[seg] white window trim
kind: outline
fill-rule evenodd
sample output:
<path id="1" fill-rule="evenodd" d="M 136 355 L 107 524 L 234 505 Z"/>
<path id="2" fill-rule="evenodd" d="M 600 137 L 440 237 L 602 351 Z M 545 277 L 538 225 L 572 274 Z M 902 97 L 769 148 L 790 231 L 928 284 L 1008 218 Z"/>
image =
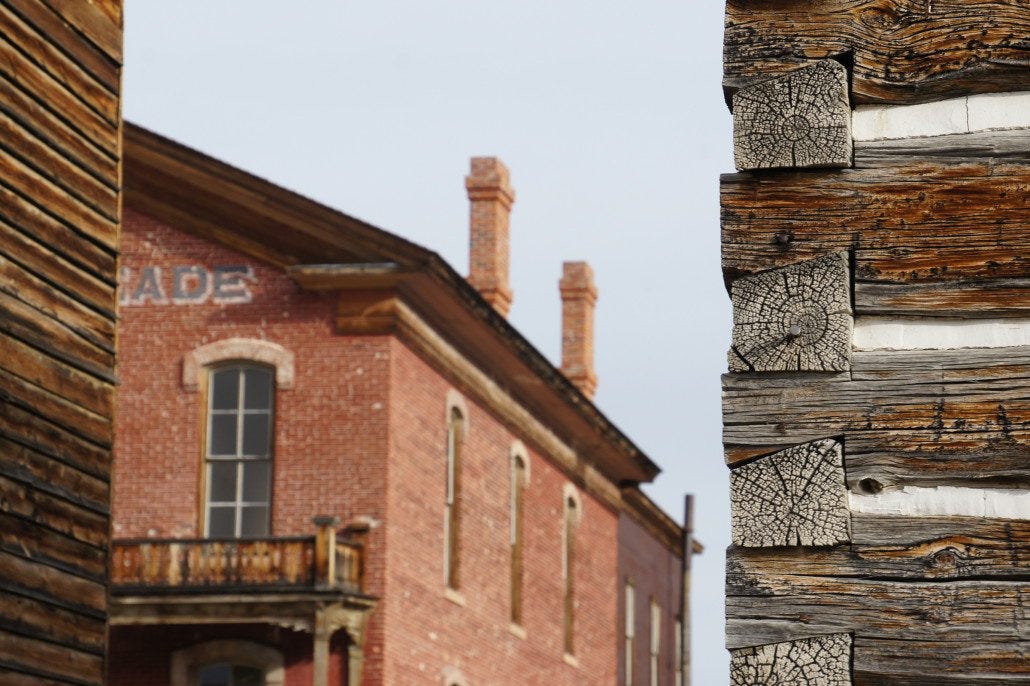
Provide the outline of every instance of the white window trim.
<path id="1" fill-rule="evenodd" d="M 625 656 L 624 673 L 625 686 L 632 686 L 633 681 L 635 641 L 635 588 L 631 580 L 627 578 L 624 589 L 625 620 L 624 633 L 624 652 Z"/>
<path id="2" fill-rule="evenodd" d="M 450 586 L 451 557 L 450 540 L 450 510 L 452 503 L 453 481 L 451 435 L 451 418 L 455 409 L 461 414 L 462 443 L 464 448 L 464 442 L 469 433 L 470 419 L 467 405 L 463 396 L 456 389 L 449 389 L 446 396 L 444 419 L 447 435 L 445 466 L 445 500 L 443 534 L 443 581 L 445 597 L 460 605 L 465 606 L 465 600 L 459 589 Z"/>
<path id="3" fill-rule="evenodd" d="M 182 379 L 182 387 L 189 392 L 198 392 L 202 370 L 222 362 L 237 361 L 262 363 L 274 368 L 277 390 L 288 390 L 294 387 L 295 366 L 293 353 L 280 345 L 269 341 L 245 338 L 230 338 L 201 346 L 187 353 L 183 358 Z"/>
<path id="4" fill-rule="evenodd" d="M 659 682 L 661 639 L 661 605 L 652 597 L 650 604 L 650 674 L 651 686 L 658 686 Z"/>

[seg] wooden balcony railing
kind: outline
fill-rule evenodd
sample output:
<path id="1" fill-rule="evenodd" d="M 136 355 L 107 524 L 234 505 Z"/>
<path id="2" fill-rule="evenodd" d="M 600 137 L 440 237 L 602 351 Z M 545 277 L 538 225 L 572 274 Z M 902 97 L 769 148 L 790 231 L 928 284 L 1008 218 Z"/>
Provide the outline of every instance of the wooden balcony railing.
<path id="1" fill-rule="evenodd" d="M 282 537 L 251 539 L 153 539 L 117 540 L 113 541 L 112 584 L 115 590 L 130 588 L 172 591 L 218 591 L 233 592 L 245 590 L 339 590 L 355 593 L 362 592 L 363 545 L 359 542 L 336 539 L 335 532 L 327 526 L 319 526 L 318 535 L 308 537 Z"/>

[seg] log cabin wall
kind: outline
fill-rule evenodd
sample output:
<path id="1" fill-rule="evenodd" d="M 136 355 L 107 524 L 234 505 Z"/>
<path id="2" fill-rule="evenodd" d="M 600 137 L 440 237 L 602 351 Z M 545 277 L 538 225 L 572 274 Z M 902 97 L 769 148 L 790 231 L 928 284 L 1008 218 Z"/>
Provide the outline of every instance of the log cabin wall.
<path id="1" fill-rule="evenodd" d="M 119 227 L 120 148 L 121 0 L 0 0 L 0 353 L 0 682 L 7 684 L 102 684 L 104 675 L 110 480 L 115 351 L 116 265 Z"/>
<path id="2" fill-rule="evenodd" d="M 813 0 L 729 0 L 726 11 L 723 85 L 733 113 L 736 172 L 721 178 L 722 266 L 734 310 L 733 338 L 723 388 L 725 460 L 730 470 L 733 544 L 727 552 L 727 636 L 733 684 L 932 685 L 1030 683 L 1030 136 L 1030 7 L 1025 0 Z"/>

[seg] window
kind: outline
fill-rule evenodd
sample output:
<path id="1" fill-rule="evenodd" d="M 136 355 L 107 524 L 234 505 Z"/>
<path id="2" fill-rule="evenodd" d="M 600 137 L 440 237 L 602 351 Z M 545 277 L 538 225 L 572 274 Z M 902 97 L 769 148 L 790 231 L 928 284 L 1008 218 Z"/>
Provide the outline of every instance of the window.
<path id="1" fill-rule="evenodd" d="M 564 649 L 566 654 L 574 656 L 574 617 L 575 595 L 575 557 L 576 529 L 579 513 L 579 505 L 574 493 L 566 491 L 564 514 L 563 577 L 563 619 Z"/>
<path id="2" fill-rule="evenodd" d="M 445 561 L 445 575 L 447 587 L 458 591 L 460 582 L 460 540 L 461 518 L 461 472 L 462 452 L 465 428 L 465 419 L 460 409 L 452 406 L 449 412 L 447 441 L 445 538 L 446 542 Z"/>
<path id="3" fill-rule="evenodd" d="M 511 486 L 510 539 L 511 565 L 511 576 L 510 621 L 517 625 L 522 625 L 522 578 L 523 574 L 522 553 L 523 501 L 523 493 L 527 478 L 527 459 L 524 451 L 514 447 L 512 453 Z"/>
<path id="4" fill-rule="evenodd" d="M 265 686 L 264 671 L 254 667 L 234 665 L 227 663 L 218 663 L 201 668 L 199 672 L 197 686 Z"/>
<path id="5" fill-rule="evenodd" d="M 660 651 L 661 613 L 661 606 L 652 598 L 650 605 L 650 680 L 651 686 L 658 686 L 659 682 Z"/>
<path id="6" fill-rule="evenodd" d="M 249 641 L 233 640 L 214 640 L 173 651 L 170 656 L 169 686 L 283 686 L 285 678 L 282 654 L 274 648 Z"/>
<path id="7" fill-rule="evenodd" d="M 206 484 L 205 532 L 208 538 L 232 538 L 265 536 L 269 534 L 274 383 L 272 369 L 246 364 L 218 367 L 209 372 L 207 433 L 205 442 Z"/>
<path id="8" fill-rule="evenodd" d="M 626 686 L 632 686 L 635 644 L 635 590 L 632 582 L 627 580 L 624 593 L 625 613 L 624 643 L 625 665 L 625 673 L 624 678 Z"/>

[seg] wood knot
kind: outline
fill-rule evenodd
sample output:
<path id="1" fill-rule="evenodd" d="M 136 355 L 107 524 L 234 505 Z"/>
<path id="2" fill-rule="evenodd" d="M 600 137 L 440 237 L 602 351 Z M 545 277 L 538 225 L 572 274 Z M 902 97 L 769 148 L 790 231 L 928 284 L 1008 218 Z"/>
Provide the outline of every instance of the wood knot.
<path id="1" fill-rule="evenodd" d="M 954 549 L 949 547 L 936 552 L 931 557 L 931 566 L 938 569 L 954 569 L 957 565 L 960 559 L 958 552 Z"/>
<path id="2" fill-rule="evenodd" d="M 867 494 L 875 494 L 880 493 L 883 489 L 883 485 L 877 480 L 873 478 L 865 478 L 860 480 L 858 484 L 860 490 Z"/>
<path id="3" fill-rule="evenodd" d="M 788 231 L 779 231 L 774 236 L 774 243 L 779 246 L 784 248 L 790 245 L 794 239 L 793 233 Z"/>

